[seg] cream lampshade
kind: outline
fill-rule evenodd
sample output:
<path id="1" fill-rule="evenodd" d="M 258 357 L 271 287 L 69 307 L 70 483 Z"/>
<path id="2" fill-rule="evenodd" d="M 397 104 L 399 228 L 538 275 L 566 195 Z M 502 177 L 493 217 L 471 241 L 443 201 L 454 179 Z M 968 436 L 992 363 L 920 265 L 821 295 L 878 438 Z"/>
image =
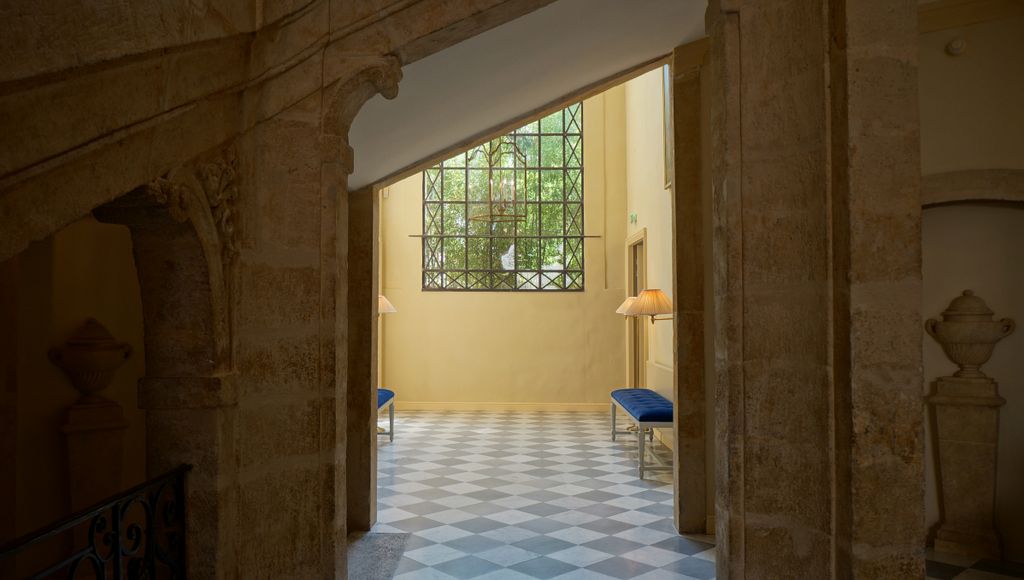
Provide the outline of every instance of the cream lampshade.
<path id="1" fill-rule="evenodd" d="M 621 314 L 626 315 L 627 309 L 636 301 L 636 297 L 631 296 L 626 298 L 622 304 L 616 309 L 615 314 Z"/>
<path id="2" fill-rule="evenodd" d="M 378 295 L 378 314 L 391 313 L 397 312 L 397 310 L 391 302 L 383 295 Z"/>
<path id="3" fill-rule="evenodd" d="M 624 308 L 624 314 L 628 316 L 650 316 L 652 323 L 658 320 L 665 320 L 669 318 L 656 318 L 656 315 L 663 314 L 671 314 L 673 310 L 672 302 L 664 292 L 659 289 L 648 289 L 642 291 L 631 304 Z"/>

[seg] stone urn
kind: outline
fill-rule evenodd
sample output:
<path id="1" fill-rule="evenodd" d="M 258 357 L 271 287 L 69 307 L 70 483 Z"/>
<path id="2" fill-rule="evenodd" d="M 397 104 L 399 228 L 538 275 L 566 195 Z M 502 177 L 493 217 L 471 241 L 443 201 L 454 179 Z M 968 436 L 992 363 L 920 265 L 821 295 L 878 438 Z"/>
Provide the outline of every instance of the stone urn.
<path id="1" fill-rule="evenodd" d="M 982 378 L 987 377 L 979 368 L 990 359 L 996 343 L 1013 332 L 1016 324 L 1012 319 L 992 320 L 993 312 L 982 299 L 974 295 L 972 290 L 964 290 L 962 295 L 954 299 L 942 314 L 943 320 L 930 319 L 926 321 L 925 331 L 941 345 L 947 357 L 961 368 L 953 376 L 961 378 Z"/>
<path id="2" fill-rule="evenodd" d="M 116 371 L 132 353 L 131 345 L 116 340 L 105 327 L 93 318 L 89 318 L 63 346 L 52 348 L 49 353 L 51 361 L 67 373 L 74 388 L 82 394 L 79 403 L 101 403 L 107 400 L 98 393 L 110 384 Z"/>

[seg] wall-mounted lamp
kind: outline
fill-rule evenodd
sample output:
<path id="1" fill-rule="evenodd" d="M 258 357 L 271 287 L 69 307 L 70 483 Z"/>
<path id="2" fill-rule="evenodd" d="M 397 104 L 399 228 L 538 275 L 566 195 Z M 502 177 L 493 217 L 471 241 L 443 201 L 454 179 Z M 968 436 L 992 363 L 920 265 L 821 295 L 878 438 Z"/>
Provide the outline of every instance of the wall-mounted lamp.
<path id="1" fill-rule="evenodd" d="M 648 289 L 642 291 L 639 296 L 632 298 L 628 298 L 619 308 L 616 312 L 629 316 L 650 316 L 652 324 L 656 321 L 661 320 L 671 320 L 671 317 L 664 317 L 658 318 L 657 315 L 667 314 L 671 314 L 673 310 L 672 302 L 666 294 L 659 289 Z"/>
<path id="2" fill-rule="evenodd" d="M 398 311 L 391 302 L 383 295 L 378 295 L 378 314 L 392 313 L 396 313 Z"/>
<path id="3" fill-rule="evenodd" d="M 615 313 L 618 314 L 627 315 L 626 310 L 635 302 L 637 298 L 632 296 L 626 298 L 624 302 L 616 309 Z"/>

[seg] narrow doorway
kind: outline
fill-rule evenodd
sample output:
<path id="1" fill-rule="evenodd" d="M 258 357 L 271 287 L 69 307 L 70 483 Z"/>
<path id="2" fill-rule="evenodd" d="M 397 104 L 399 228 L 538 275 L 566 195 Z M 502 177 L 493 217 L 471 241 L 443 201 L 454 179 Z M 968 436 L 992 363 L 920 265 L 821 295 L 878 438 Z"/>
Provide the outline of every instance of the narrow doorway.
<path id="1" fill-rule="evenodd" d="M 672 344 L 673 326 L 661 322 L 655 331 L 648 317 L 627 317 L 626 333 L 617 306 L 651 286 L 671 287 L 672 191 L 663 187 L 661 140 L 662 71 L 657 67 L 634 79 L 520 124 L 508 134 L 456 153 L 418 173 L 385 186 L 379 194 L 377 260 L 380 292 L 398 311 L 381 319 L 387 331 L 379 333 L 380 385 L 395 392 L 395 435 L 377 439 L 376 534 L 404 534 L 402 556 L 393 569 L 396 579 L 467 577 L 714 577 L 713 539 L 680 537 L 673 523 L 674 488 L 671 471 L 638 475 L 638 437 L 611 438 L 610 392 L 626 386 L 672 389 L 671 349 L 660 348 Z M 525 183 L 523 211 L 509 201 L 506 221 L 480 212 L 496 206 L 492 173 L 508 171 L 507 190 Z M 649 460 L 670 464 L 671 450 L 660 442 L 646 447 Z M 511 153 L 491 162 L 494 148 L 507 146 Z M 626 163 L 630 143 L 638 152 Z"/>
<path id="2" fill-rule="evenodd" d="M 629 387 L 634 388 L 646 387 L 647 334 L 642 317 L 627 317 L 628 322 L 629 374 Z M 640 292 L 647 288 L 646 273 L 646 256 L 645 251 L 646 229 L 639 232 L 627 241 L 628 296 L 638 296 Z"/>

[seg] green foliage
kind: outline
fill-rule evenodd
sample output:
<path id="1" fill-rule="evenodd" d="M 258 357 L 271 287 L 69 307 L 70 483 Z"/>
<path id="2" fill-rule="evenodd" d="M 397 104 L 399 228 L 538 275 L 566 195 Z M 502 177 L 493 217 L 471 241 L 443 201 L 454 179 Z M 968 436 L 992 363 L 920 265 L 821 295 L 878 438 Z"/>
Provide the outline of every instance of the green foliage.
<path id="1" fill-rule="evenodd" d="M 423 222 L 423 289 L 482 290 L 508 290 L 583 289 L 583 261 L 582 104 L 577 103 L 527 124 L 513 132 L 455 155 L 423 173 L 424 218 Z M 516 204 L 505 212 L 525 216 L 514 221 L 484 220 L 500 205 L 487 202 L 501 200 L 501 183 L 515 184 Z"/>

